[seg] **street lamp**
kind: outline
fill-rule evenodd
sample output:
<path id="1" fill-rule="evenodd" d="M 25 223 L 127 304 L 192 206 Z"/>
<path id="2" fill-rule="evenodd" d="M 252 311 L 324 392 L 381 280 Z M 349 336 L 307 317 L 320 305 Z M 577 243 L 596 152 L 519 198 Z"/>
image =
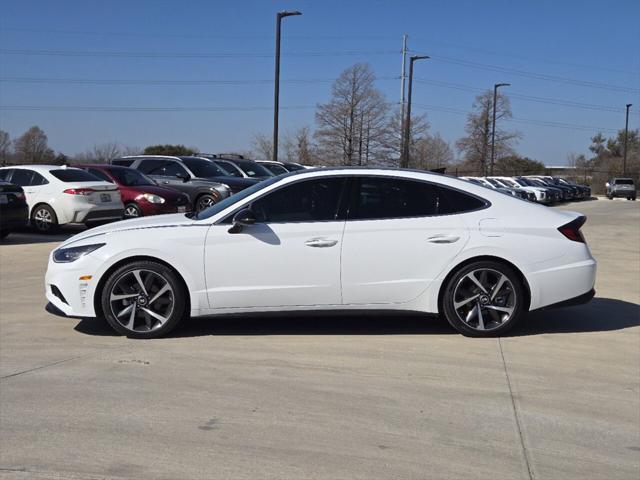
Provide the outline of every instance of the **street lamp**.
<path id="1" fill-rule="evenodd" d="M 416 60 L 428 59 L 431 57 L 424 55 L 415 55 L 410 57 L 409 76 L 408 86 L 407 107 L 406 119 L 404 129 L 404 140 L 402 143 L 402 152 L 400 162 L 400 168 L 407 168 L 409 164 L 409 153 L 410 147 L 409 143 L 410 139 L 410 132 L 412 92 L 413 70 L 413 65 Z"/>
<path id="2" fill-rule="evenodd" d="M 624 139 L 623 162 L 623 176 L 626 176 L 627 150 L 628 127 L 629 111 L 632 104 L 626 104 L 626 109 L 625 132 Z"/>
<path id="3" fill-rule="evenodd" d="M 278 161 L 278 129 L 279 107 L 279 97 L 280 63 L 280 48 L 281 26 L 281 21 L 284 17 L 301 15 L 302 13 L 298 11 L 282 11 L 277 13 L 276 18 L 276 34 L 275 67 L 274 107 L 273 145 L 273 161 Z"/>
<path id="4" fill-rule="evenodd" d="M 494 84 L 493 105 L 493 113 L 492 132 L 491 153 L 490 170 L 490 174 L 493 175 L 494 166 L 495 158 L 495 144 L 496 122 L 496 117 L 497 95 L 497 88 L 504 86 L 510 86 L 510 83 L 500 83 Z"/>

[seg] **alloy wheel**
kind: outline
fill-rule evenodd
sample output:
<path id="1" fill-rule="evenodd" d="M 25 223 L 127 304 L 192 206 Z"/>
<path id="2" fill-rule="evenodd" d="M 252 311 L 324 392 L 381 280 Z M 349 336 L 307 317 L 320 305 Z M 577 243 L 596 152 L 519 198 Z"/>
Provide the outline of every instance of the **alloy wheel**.
<path id="1" fill-rule="evenodd" d="M 481 268 L 472 271 L 461 277 L 455 287 L 453 297 L 453 307 L 458 318 L 467 326 L 476 331 L 489 331 L 494 330 L 510 321 L 513 317 L 518 301 L 515 288 L 510 279 L 505 274 L 493 269 Z"/>
<path id="2" fill-rule="evenodd" d="M 123 327 L 132 332 L 148 332 L 160 328 L 171 318 L 175 305 L 174 291 L 166 278 L 162 275 L 154 271 L 143 269 L 135 269 L 124 273 L 114 282 L 109 293 L 109 303 L 113 316 Z"/>
<path id="3" fill-rule="evenodd" d="M 127 218 L 136 218 L 140 216 L 140 214 L 139 210 L 136 206 L 132 205 L 127 205 L 125 208 L 124 213 L 124 217 Z"/>
<path id="4" fill-rule="evenodd" d="M 215 203 L 213 197 L 206 195 L 207 196 L 203 196 L 198 200 L 197 205 L 197 210 L 200 211 L 205 209 L 211 206 Z"/>

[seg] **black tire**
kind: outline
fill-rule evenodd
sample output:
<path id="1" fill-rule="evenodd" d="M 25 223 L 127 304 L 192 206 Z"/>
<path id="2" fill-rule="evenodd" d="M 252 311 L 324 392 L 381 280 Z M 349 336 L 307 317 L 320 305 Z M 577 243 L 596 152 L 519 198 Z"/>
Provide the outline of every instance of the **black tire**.
<path id="1" fill-rule="evenodd" d="M 49 233 L 54 233 L 58 227 L 58 220 L 54 210 L 48 205 L 44 204 L 40 204 L 33 209 L 31 217 L 31 225 L 40 233 L 48 234 Z"/>
<path id="2" fill-rule="evenodd" d="M 203 194 L 198 196 L 194 205 L 195 212 L 198 212 L 216 203 L 216 199 L 211 195 L 207 194 Z"/>
<path id="3" fill-rule="evenodd" d="M 166 335 L 177 326 L 187 313 L 187 297 L 188 293 L 176 273 L 170 268 L 160 263 L 152 261 L 134 261 L 117 269 L 109 276 L 102 289 L 100 299 L 103 316 L 115 331 L 130 338 L 145 339 L 161 337 Z M 164 287 L 163 280 L 171 288 L 163 294 L 156 301 L 152 300 Z M 111 294 L 118 296 L 128 296 L 129 298 L 111 300 Z M 147 313 L 150 309 L 156 316 L 152 316 Z M 166 319 L 161 322 L 157 316 Z M 126 288 L 128 283 L 132 283 L 130 288 Z"/>
<path id="4" fill-rule="evenodd" d="M 130 202 L 125 205 L 124 212 L 124 219 L 137 218 L 142 217 L 143 215 L 142 211 L 139 206 L 135 203 L 134 202 Z"/>
<path id="5" fill-rule="evenodd" d="M 521 320 L 525 313 L 525 291 L 520 278 L 510 267 L 502 263 L 494 261 L 477 261 L 464 266 L 454 273 L 444 286 L 444 292 L 442 299 L 441 312 L 452 326 L 459 332 L 466 336 L 473 337 L 493 337 L 502 335 L 508 331 Z M 484 287 L 484 292 L 471 280 L 470 275 L 479 280 Z M 506 277 L 494 298 L 492 289 L 499 285 L 502 276 Z M 462 315 L 470 320 L 464 321 Z M 454 305 L 454 300 L 458 306 L 457 310 Z M 502 307 L 502 311 L 495 310 Z M 471 300 L 477 295 L 476 299 Z"/>
<path id="6" fill-rule="evenodd" d="M 0 240 L 4 240 L 11 232 L 8 230 L 4 230 L 0 231 Z"/>

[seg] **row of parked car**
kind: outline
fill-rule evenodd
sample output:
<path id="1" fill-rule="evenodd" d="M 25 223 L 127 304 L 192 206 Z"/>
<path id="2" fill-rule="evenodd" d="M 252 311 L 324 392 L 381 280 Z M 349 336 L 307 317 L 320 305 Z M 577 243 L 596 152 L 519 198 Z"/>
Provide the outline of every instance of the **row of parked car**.
<path id="1" fill-rule="evenodd" d="M 30 223 L 38 232 L 47 233 L 64 224 L 82 224 L 89 225 L 143 216 L 201 210 L 249 186 L 270 177 L 306 168 L 300 164 L 249 160 L 239 155 L 223 154 L 201 154 L 181 157 L 151 155 L 131 156 L 113 159 L 110 164 L 77 164 L 72 167 L 53 165 L 22 165 L 0 168 L 0 238 L 4 238 L 12 231 Z"/>
<path id="2" fill-rule="evenodd" d="M 473 183 L 497 190 L 509 195 L 515 196 L 522 199 L 547 205 L 559 202 L 582 200 L 587 199 L 591 197 L 591 191 L 590 187 L 557 177 L 539 175 L 541 176 L 518 176 L 512 177 L 500 176 L 478 177 L 461 177 L 464 179 Z"/>

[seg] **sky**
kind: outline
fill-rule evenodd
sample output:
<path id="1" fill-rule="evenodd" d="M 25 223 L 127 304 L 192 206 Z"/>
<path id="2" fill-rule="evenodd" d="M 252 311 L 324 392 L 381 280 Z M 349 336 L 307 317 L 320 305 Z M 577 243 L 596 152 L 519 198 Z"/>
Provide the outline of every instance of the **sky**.
<path id="1" fill-rule="evenodd" d="M 588 153 L 589 138 L 599 130 L 609 137 L 624 127 L 625 104 L 632 103 L 630 128 L 640 128 L 640 0 L 599 0 L 367 1 L 115 0 L 0 0 L 0 128 L 15 138 L 34 124 L 46 131 L 51 148 L 72 155 L 107 141 L 138 147 L 159 143 L 180 143 L 209 152 L 247 151 L 255 134 L 272 135 L 275 14 L 281 10 L 300 10 L 304 15 L 283 19 L 280 104 L 280 135 L 305 125 L 314 126 L 315 105 L 329 100 L 331 84 L 342 70 L 357 62 L 369 62 L 377 77 L 376 84 L 391 104 L 399 104 L 402 36 L 407 34 L 410 54 L 429 54 L 432 59 L 415 63 L 413 113 L 426 113 L 432 133 L 438 133 L 452 145 L 461 136 L 475 96 L 501 81 L 512 84 L 501 91 L 510 96 L 514 120 L 501 126 L 522 133 L 517 152 L 551 165 L 565 165 L 569 153 Z"/>

